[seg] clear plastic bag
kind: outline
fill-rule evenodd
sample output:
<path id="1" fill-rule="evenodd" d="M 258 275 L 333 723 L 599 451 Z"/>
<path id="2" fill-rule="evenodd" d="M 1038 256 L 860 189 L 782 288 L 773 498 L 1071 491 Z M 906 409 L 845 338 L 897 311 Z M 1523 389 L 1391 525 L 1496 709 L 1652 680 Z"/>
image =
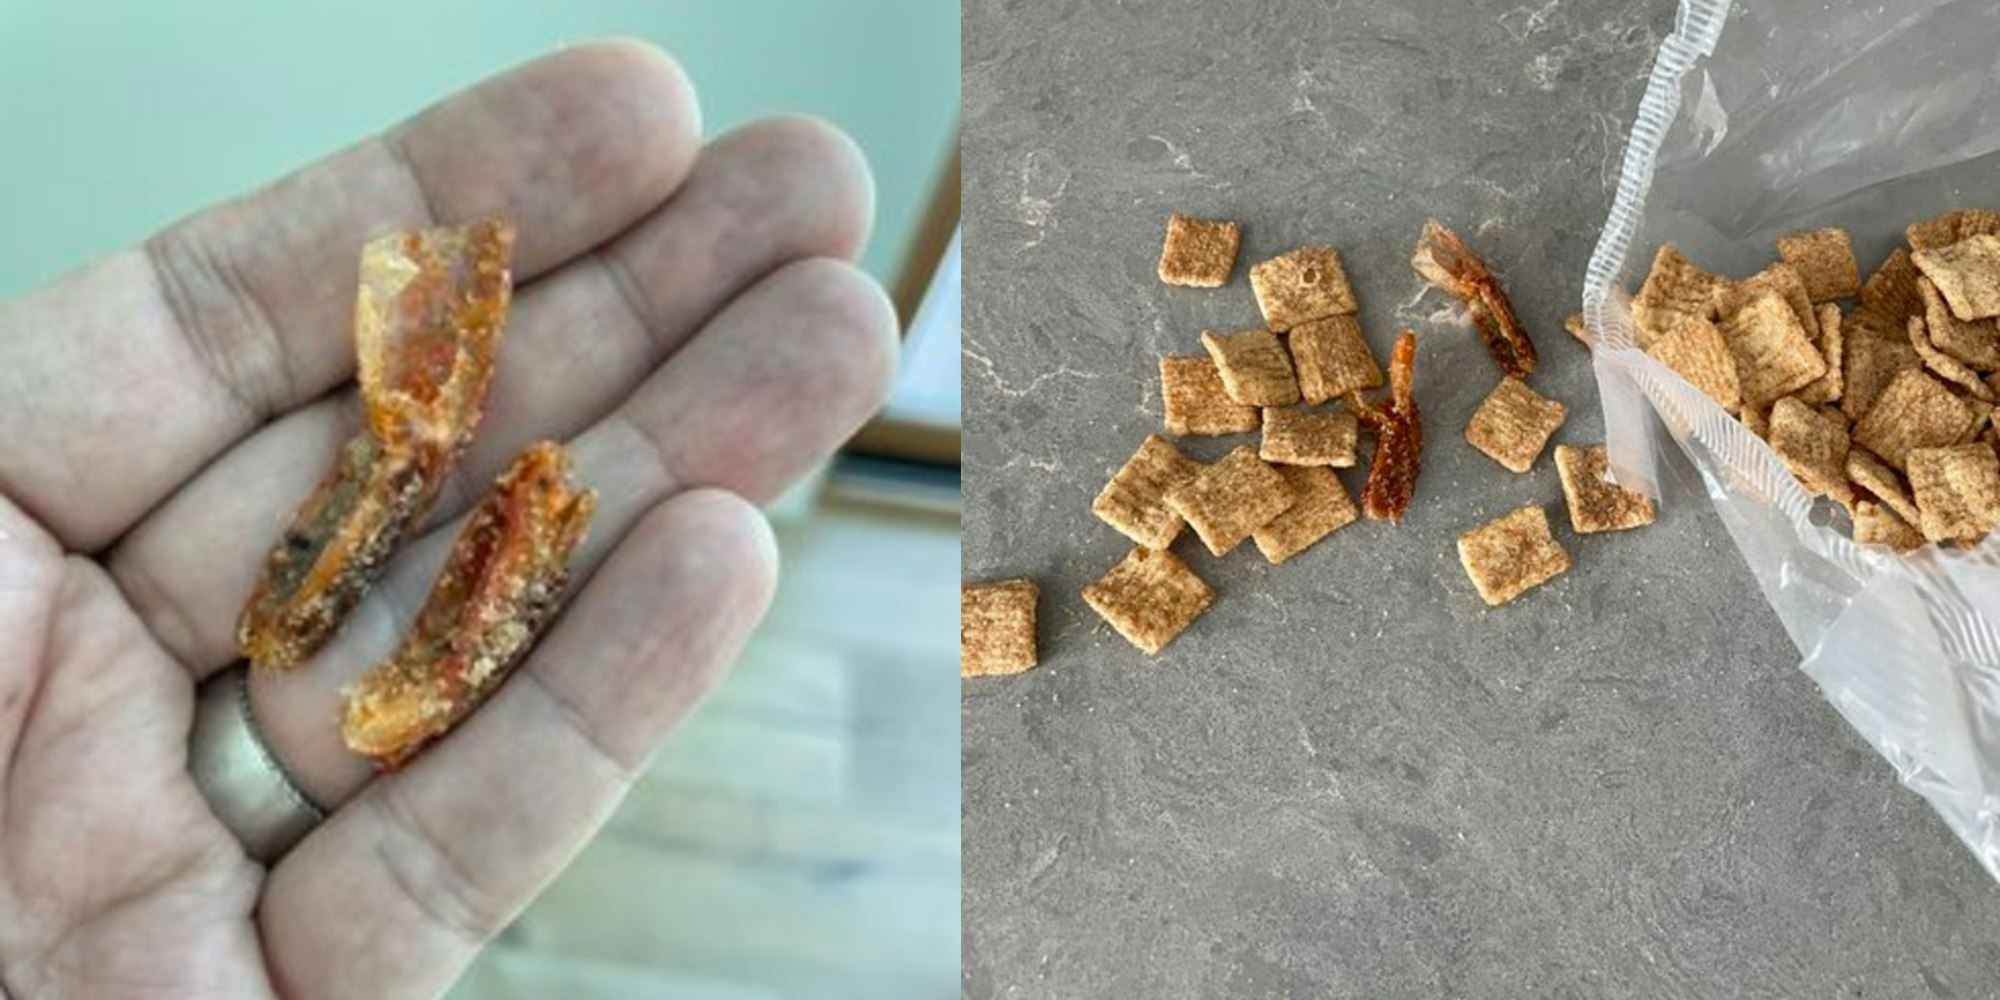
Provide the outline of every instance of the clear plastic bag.
<path id="1" fill-rule="evenodd" d="M 1659 243 L 1670 240 L 1709 270 L 1748 275 L 1770 260 L 1779 234 L 1836 223 L 1850 228 L 1865 274 L 1901 239 L 1904 225 L 1959 206 L 2000 207 L 2000 5 L 1990 0 L 1915 0 L 1849 5 L 1812 0 L 1683 0 L 1673 33 L 1662 45 L 1631 135 L 1612 211 L 1586 274 L 1583 315 L 1598 344 L 1595 356 L 1614 473 L 1622 482 L 1656 493 L 1657 443 L 1671 438 L 1691 460 L 1733 538 L 1826 697 L 2000 878 L 2000 538 L 1969 551 L 1922 550 L 1905 557 L 1856 543 L 1823 519 L 1772 450 L 1703 395 L 1633 347 L 1628 289 L 1637 288 Z"/>

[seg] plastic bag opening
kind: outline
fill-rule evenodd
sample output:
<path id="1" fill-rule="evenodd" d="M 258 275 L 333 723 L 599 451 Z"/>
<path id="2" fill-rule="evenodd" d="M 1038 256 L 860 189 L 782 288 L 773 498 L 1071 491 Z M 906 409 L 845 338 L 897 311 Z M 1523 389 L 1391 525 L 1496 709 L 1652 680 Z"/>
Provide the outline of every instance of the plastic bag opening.
<path id="1" fill-rule="evenodd" d="M 1911 788 L 1926 797 L 1992 876 L 2000 879 L 2000 813 L 1991 789 L 2000 788 L 2000 540 L 1964 552 L 1926 548 L 1907 557 L 1853 542 L 1841 531 L 1814 520 L 1812 501 L 1769 447 L 1700 392 L 1635 347 L 1627 289 L 1637 287 L 1658 245 L 1669 240 L 1707 269 L 1749 275 L 1773 258 L 1778 235 L 1837 223 L 1849 229 L 1865 274 L 1901 240 L 1905 225 L 1955 207 L 2000 207 L 2000 6 L 1985 0 L 1920 0 L 1877 7 L 1827 5 L 1816 0 L 1771 0 L 1733 10 L 1727 0 L 1682 0 L 1673 33 L 1661 44 L 1632 129 L 1611 211 L 1586 271 L 1582 311 L 1597 346 L 1593 353 L 1614 476 L 1657 497 L 1659 446 L 1670 440 L 1689 458 L 1736 544 L 1824 694 Z"/>

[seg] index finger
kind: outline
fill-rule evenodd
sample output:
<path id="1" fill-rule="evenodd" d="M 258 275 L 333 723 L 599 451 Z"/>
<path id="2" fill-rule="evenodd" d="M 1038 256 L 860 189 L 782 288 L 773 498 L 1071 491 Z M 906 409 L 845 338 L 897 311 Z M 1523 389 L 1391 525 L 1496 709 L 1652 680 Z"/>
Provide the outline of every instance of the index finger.
<path id="1" fill-rule="evenodd" d="M 114 538 L 203 464 L 262 423 L 346 380 L 355 367 L 351 328 L 358 252 L 364 241 L 389 229 L 504 215 L 514 220 L 520 235 L 514 262 L 517 283 L 587 252 L 664 202 L 686 176 L 700 147 L 694 92 L 673 60 L 640 43 L 612 42 L 567 49 L 491 78 L 392 128 L 264 188 L 175 224 L 142 245 L 103 259 L 18 302 L 0 307 L 0 462 L 0 486 L 74 550 L 94 550 Z"/>

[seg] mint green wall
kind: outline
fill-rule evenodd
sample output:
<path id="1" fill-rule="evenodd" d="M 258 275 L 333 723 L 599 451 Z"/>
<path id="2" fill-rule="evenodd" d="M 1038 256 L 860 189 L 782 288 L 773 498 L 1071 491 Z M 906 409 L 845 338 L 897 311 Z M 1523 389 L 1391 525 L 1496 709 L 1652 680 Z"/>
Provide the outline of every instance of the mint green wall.
<path id="1" fill-rule="evenodd" d="M 887 280 L 951 141 L 958 103 L 959 5 L 951 0 L 635 0 L 524 3 L 465 0 L 346 0 L 340 2 L 0 0 L 0 296 L 19 293 L 212 201 L 259 183 L 392 123 L 467 82 L 561 44 L 615 33 L 648 38 L 681 59 L 700 93 L 709 135 L 763 114 L 794 110 L 830 118 L 856 137 L 870 157 L 878 183 L 878 224 L 864 263 Z"/>

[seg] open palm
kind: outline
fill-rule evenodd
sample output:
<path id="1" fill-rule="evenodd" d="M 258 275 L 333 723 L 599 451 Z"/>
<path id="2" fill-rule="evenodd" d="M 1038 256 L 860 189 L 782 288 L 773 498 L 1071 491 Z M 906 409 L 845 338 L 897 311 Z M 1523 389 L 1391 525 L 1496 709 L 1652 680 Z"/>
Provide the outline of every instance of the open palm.
<path id="1" fill-rule="evenodd" d="M 617 42 L 566 50 L 463 92 L 396 128 L 0 308 L 0 997 L 396 997 L 437 995 L 594 833 L 657 745 L 731 661 L 768 601 L 776 566 L 768 532 L 755 508 L 824 457 L 878 405 L 893 365 L 893 318 L 879 289 L 848 263 L 865 238 L 873 193 L 854 148 L 828 127 L 795 119 L 756 123 L 702 146 L 694 95 L 677 67 L 653 50 Z M 234 660 L 233 622 L 270 543 L 358 421 L 350 324 L 358 247 L 381 231 L 494 215 L 517 222 L 516 300 L 485 421 L 431 518 L 332 644 L 297 673 L 255 677 L 251 694 L 270 743 L 330 818 L 269 871 L 246 858 L 187 777 L 185 758 L 195 685 Z M 545 437 L 569 442 L 580 481 L 601 495 L 571 605 L 504 688 L 459 730 L 400 773 L 378 778 L 338 741 L 338 689 L 389 650 L 426 593 L 459 518 L 521 447 Z"/>

